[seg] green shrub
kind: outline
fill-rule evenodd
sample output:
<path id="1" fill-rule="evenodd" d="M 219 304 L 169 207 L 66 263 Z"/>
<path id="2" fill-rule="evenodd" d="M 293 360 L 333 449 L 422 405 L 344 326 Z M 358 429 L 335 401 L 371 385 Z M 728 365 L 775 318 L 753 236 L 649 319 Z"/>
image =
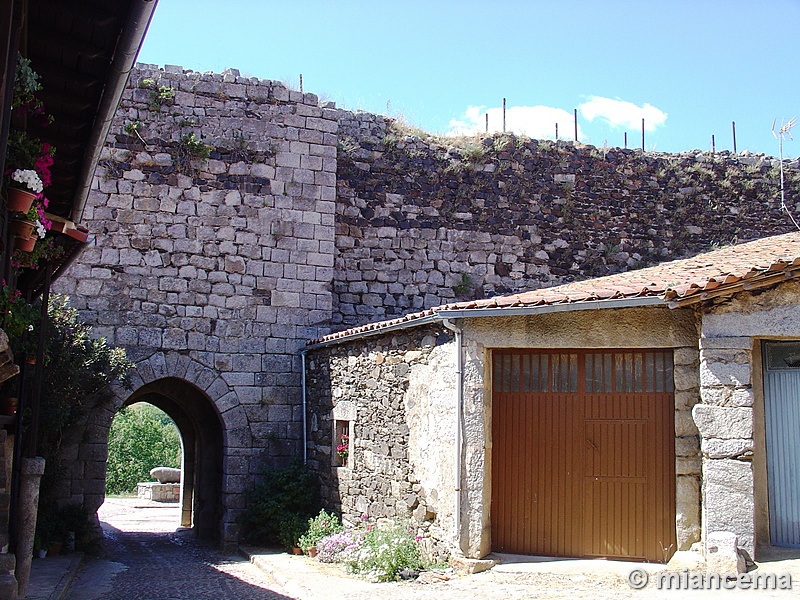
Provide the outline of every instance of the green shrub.
<path id="1" fill-rule="evenodd" d="M 108 384 L 117 381 L 123 387 L 129 387 L 129 372 L 132 366 L 123 349 L 109 346 L 104 339 L 93 339 L 91 327 L 78 319 L 77 311 L 69 305 L 68 297 L 56 294 L 50 297 L 48 309 L 49 322 L 45 343 L 37 444 L 37 454 L 47 460 L 40 488 L 40 505 L 45 506 L 56 500 L 55 488 L 62 476 L 59 470 L 59 454 L 63 439 L 71 433 L 71 427 L 97 406 L 107 402 L 114 396 Z M 21 338 L 11 338 L 10 343 L 15 354 L 25 355 L 19 348 L 24 348 Z M 30 413 L 25 413 L 23 426 L 30 427 Z M 33 376 L 26 379 L 26 385 L 33 386 Z M 17 385 L 19 377 L 6 384 Z"/>
<path id="2" fill-rule="evenodd" d="M 307 531 L 299 538 L 299 546 L 304 550 L 315 546 L 321 539 L 344 530 L 339 521 L 338 516 L 333 513 L 327 513 L 323 508 L 317 516 L 312 518 L 307 521 Z"/>
<path id="3" fill-rule="evenodd" d="M 106 494 L 118 494 L 134 492 L 138 483 L 151 480 L 148 472 L 155 467 L 163 466 L 179 468 L 181 460 L 181 449 L 178 431 L 171 419 L 162 411 L 149 404 L 139 403 L 122 410 L 115 416 L 109 433 L 106 481 Z"/>
<path id="4" fill-rule="evenodd" d="M 284 548 L 289 549 L 300 547 L 300 541 L 307 529 L 307 521 L 297 514 L 291 514 L 279 522 L 278 527 L 278 541 Z"/>
<path id="5" fill-rule="evenodd" d="M 288 537 L 289 524 L 281 526 L 281 522 L 290 521 L 297 516 L 302 522 L 303 528 L 296 537 L 305 533 L 307 520 L 317 513 L 320 507 L 319 494 L 319 485 L 316 475 L 296 460 L 287 468 L 268 471 L 252 492 L 246 496 L 246 508 L 241 520 L 247 541 L 260 544 L 269 544 L 280 543 Z M 281 535 L 282 529 L 286 535 Z"/>
<path id="6" fill-rule="evenodd" d="M 345 562 L 352 571 L 378 581 L 391 581 L 399 579 L 401 571 L 408 571 L 417 572 L 425 568 L 425 562 L 421 556 L 418 541 L 409 527 L 398 524 L 394 524 L 384 527 L 370 527 L 363 535 L 364 544 L 358 551 L 346 555 Z"/>

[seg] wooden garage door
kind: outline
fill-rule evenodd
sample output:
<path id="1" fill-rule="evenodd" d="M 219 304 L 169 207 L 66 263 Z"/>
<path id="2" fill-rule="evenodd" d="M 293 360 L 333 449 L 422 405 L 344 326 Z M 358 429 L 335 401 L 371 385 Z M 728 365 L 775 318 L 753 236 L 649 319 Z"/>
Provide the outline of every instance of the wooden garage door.
<path id="1" fill-rule="evenodd" d="M 552 556 L 597 556 L 665 562 L 675 550 L 675 480 L 673 375 L 671 350 L 570 350 L 548 351 L 500 348 L 492 351 L 492 492 L 491 519 L 493 551 Z"/>

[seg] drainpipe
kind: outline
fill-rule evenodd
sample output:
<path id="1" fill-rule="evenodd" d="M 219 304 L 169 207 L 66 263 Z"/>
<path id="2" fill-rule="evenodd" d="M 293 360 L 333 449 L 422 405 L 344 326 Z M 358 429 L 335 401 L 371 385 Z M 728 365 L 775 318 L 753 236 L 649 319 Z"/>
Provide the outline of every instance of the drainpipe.
<path id="1" fill-rule="evenodd" d="M 301 373 L 301 384 L 302 406 L 302 419 L 303 431 L 302 435 L 303 453 L 303 464 L 307 465 L 307 395 L 306 372 L 306 356 L 307 350 L 304 349 L 300 351 L 302 364 Z"/>
<path id="2" fill-rule="evenodd" d="M 455 490 L 455 537 L 457 549 L 461 550 L 461 499 L 462 459 L 462 427 L 463 405 L 463 368 L 462 345 L 462 330 L 449 319 L 442 319 L 442 325 L 455 333 L 456 357 L 457 393 L 456 406 L 456 463 L 454 492 Z"/>

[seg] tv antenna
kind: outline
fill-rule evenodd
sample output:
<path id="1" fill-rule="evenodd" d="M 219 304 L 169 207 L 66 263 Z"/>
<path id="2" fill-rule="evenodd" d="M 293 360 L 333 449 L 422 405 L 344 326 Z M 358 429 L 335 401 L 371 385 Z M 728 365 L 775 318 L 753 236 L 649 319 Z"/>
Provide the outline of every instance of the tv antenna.
<path id="1" fill-rule="evenodd" d="M 800 226 L 785 203 L 784 171 L 783 156 L 783 144 L 784 138 L 788 136 L 789 140 L 793 140 L 791 133 L 791 129 L 797 122 L 797 118 L 793 117 L 787 121 L 782 121 L 781 127 L 776 131 L 777 118 L 773 120 L 772 132 L 774 136 L 779 142 L 780 176 L 781 200 L 781 206 L 782 210 L 786 211 L 794 225 L 800 230 Z"/>

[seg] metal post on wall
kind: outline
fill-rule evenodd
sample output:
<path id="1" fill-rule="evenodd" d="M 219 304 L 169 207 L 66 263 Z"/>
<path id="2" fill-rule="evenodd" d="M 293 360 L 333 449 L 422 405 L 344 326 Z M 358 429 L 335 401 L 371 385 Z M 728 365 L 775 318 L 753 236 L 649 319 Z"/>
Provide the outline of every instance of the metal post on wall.
<path id="1" fill-rule="evenodd" d="M 733 149 L 733 153 L 736 154 L 737 152 L 736 134 L 736 130 L 735 121 L 732 121 L 732 133 Z"/>
<path id="2" fill-rule="evenodd" d="M 574 109 L 574 141 L 578 143 L 578 130 L 577 113 L 577 109 Z"/>
<path id="3" fill-rule="evenodd" d="M 641 124 L 642 143 L 641 148 L 643 154 L 645 151 L 645 120 L 646 119 L 642 118 Z"/>
<path id="4" fill-rule="evenodd" d="M 502 130 L 504 134 L 506 131 L 506 98 L 503 98 L 502 108 L 503 118 L 503 128 Z"/>

